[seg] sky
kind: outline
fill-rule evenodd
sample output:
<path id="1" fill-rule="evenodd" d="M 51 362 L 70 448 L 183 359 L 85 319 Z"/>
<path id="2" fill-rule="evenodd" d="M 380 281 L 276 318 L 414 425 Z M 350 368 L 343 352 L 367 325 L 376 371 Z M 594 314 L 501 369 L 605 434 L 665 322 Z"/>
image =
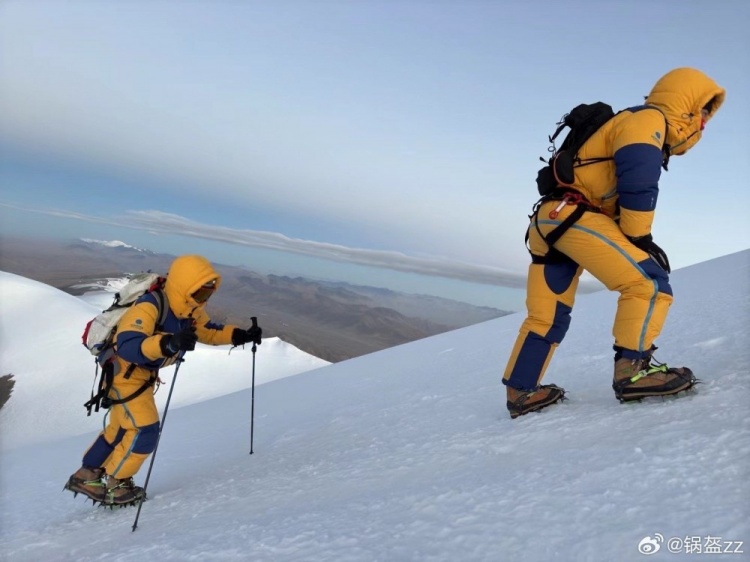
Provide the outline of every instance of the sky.
<path id="1" fill-rule="evenodd" d="M 253 455 L 249 455 L 251 390 L 237 390 L 233 370 L 248 357 L 232 353 L 220 371 L 212 370 L 203 349 L 189 353 L 176 378 L 171 368 L 160 374 L 175 390 L 135 532 L 136 508 L 106 510 L 61 489 L 97 432 L 84 427 L 83 397 L 88 393 L 87 369 L 75 359 L 87 353 L 76 340 L 82 319 L 92 306 L 60 291 L 10 274 L 0 275 L 0 288 L 17 305 L 0 319 L 3 325 L 2 373 L 12 368 L 18 384 L 0 414 L 2 453 L 0 457 L 0 551 L 8 562 L 158 561 L 357 562 L 486 562 L 493 560 L 617 562 L 717 560 L 747 560 L 750 549 L 750 418 L 747 405 L 750 325 L 750 250 L 678 270 L 672 278 L 677 299 L 658 342 L 657 358 L 672 365 L 689 365 L 703 382 L 693 391 L 671 399 L 620 405 L 611 389 L 612 357 L 610 328 L 617 297 L 605 291 L 580 297 L 573 323 L 544 380 L 567 388 L 568 401 L 511 421 L 507 413 L 500 377 L 523 315 L 515 314 L 368 355 L 259 384 L 256 388 Z M 261 344 L 257 356 L 258 377 L 275 371 L 278 347 Z M 45 302 L 53 321 L 38 322 L 38 302 Z M 183 400 L 200 387 L 207 393 L 203 399 L 184 405 Z M 37 410 L 33 424 L 20 413 Z M 146 465 L 134 478 L 144 483 Z M 45 353 L 39 353 L 38 340 L 46 341 Z M 9 358 L 7 349 L 17 350 L 18 358 Z"/>
<path id="2" fill-rule="evenodd" d="M 695 150 L 674 160 L 662 179 L 654 236 L 675 269 L 748 247 L 748 154 L 745 137 L 750 125 L 750 6 L 746 2 L 662 1 L 409 1 L 149 2 L 4 0 L 0 12 L 0 235 L 119 240 L 141 247 L 176 254 L 201 251 L 217 262 L 247 266 L 256 271 L 328 278 L 450 296 L 516 310 L 522 306 L 528 255 L 522 242 L 536 193 L 534 180 L 557 120 L 580 102 L 605 101 L 617 109 L 640 104 L 658 78 L 676 66 L 699 67 L 727 90 L 727 99 Z"/>

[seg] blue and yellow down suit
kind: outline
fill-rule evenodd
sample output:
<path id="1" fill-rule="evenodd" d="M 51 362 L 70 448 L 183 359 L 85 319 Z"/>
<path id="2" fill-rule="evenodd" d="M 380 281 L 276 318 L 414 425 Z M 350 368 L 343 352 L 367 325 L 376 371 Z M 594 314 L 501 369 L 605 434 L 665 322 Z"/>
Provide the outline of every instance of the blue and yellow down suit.
<path id="1" fill-rule="evenodd" d="M 725 91 L 702 72 L 689 68 L 679 68 L 668 73 L 657 82 L 643 106 L 626 109 L 610 120 L 585 143 L 578 154 L 582 160 L 609 157 L 613 159 L 575 168 L 573 189 L 583 195 L 593 209 L 586 213 L 553 245 L 566 258 L 530 265 L 527 282 L 527 317 L 522 325 L 503 377 L 504 384 L 519 390 L 533 390 L 539 385 L 555 350 L 567 332 L 579 278 L 584 268 L 609 289 L 620 293 L 613 331 L 616 346 L 627 359 L 639 359 L 647 356 L 655 339 L 661 331 L 673 298 L 667 273 L 645 252 L 628 240 L 650 234 L 658 193 L 658 183 L 665 156 L 685 154 L 702 136 L 701 110 L 710 100 L 714 100 L 709 120 L 724 101 Z M 550 250 L 540 234 L 546 236 L 577 208 L 573 205 L 565 205 L 556 217 L 553 211 L 561 204 L 559 199 L 543 203 L 533 217 L 529 233 L 529 247 L 535 262 L 542 262 Z"/>
<path id="2" fill-rule="evenodd" d="M 199 342 L 213 345 L 230 344 L 235 326 L 213 324 L 205 310 L 205 303 L 197 303 L 191 295 L 205 283 L 215 280 L 217 290 L 222 280 L 207 259 L 196 255 L 187 255 L 176 258 L 169 270 L 164 288 L 169 310 L 162 326 L 157 330 L 158 312 L 156 297 L 152 294 L 144 295 L 128 310 L 119 323 L 116 336 L 115 376 L 109 398 L 118 399 L 130 396 L 150 380 L 154 381 L 158 369 L 174 364 L 185 352 L 169 357 L 162 354 L 160 343 L 165 334 L 177 333 L 194 322 Z M 118 479 L 125 479 L 134 475 L 155 448 L 159 432 L 159 419 L 153 393 L 147 391 L 124 403 L 111 405 L 107 426 L 84 455 L 82 466 L 89 468 L 103 467 L 107 474 Z M 130 375 L 126 378 L 130 365 L 135 365 Z"/>

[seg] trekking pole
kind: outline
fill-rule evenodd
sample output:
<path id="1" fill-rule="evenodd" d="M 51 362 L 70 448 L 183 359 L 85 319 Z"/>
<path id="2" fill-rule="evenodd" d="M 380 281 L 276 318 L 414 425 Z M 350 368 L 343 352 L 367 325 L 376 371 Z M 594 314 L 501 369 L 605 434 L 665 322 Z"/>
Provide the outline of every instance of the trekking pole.
<path id="1" fill-rule="evenodd" d="M 253 455 L 254 420 L 254 408 L 255 386 L 255 357 L 257 346 L 253 341 L 252 352 L 252 380 L 251 403 L 251 418 L 250 441 L 250 454 Z M 257 321 L 257 317 L 251 317 L 252 325 L 253 329 L 258 327 Z"/>
<path id="2" fill-rule="evenodd" d="M 152 455 L 143 489 L 144 498 L 141 498 L 132 528 L 132 533 L 136 530 L 142 506 L 146 496 L 146 492 L 152 470 L 156 456 L 161 436 L 166 419 L 168 410 L 180 365 L 184 359 L 180 359 L 176 366 L 166 403 L 159 430 L 155 447 Z"/>

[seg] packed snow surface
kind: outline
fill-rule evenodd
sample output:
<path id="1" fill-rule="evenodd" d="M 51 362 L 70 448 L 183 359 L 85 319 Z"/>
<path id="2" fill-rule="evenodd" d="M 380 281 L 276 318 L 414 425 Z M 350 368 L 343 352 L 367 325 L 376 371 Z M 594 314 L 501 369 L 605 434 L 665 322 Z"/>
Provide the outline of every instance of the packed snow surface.
<path id="1" fill-rule="evenodd" d="M 580 296 L 573 314 L 573 323 L 544 380 L 566 387 L 569 401 L 511 421 L 506 410 L 501 374 L 523 316 L 512 315 L 257 386 L 255 395 L 254 454 L 250 455 L 251 391 L 246 389 L 219 397 L 191 395 L 190 383 L 208 381 L 222 389 L 229 364 L 241 363 L 247 377 L 249 351 L 190 356 L 176 378 L 174 408 L 170 407 L 137 529 L 132 532 L 136 509 L 99 509 L 61 489 L 96 433 L 76 422 L 86 416 L 80 405 L 88 392 L 86 364 L 69 371 L 64 346 L 76 339 L 89 310 L 75 308 L 72 298 L 49 289 L 44 298 L 44 318 L 38 317 L 39 301 L 20 294 L 8 303 L 8 277 L 3 277 L 2 369 L 11 361 L 19 382 L 8 406 L 0 410 L 3 439 L 13 437 L 3 452 L 0 551 L 10 561 L 266 561 L 270 562 L 533 561 L 747 560 L 750 555 L 750 432 L 747 399 L 750 385 L 750 250 L 673 272 L 672 283 L 676 298 L 655 356 L 663 362 L 690 366 L 702 381 L 695 391 L 677 398 L 622 405 L 613 396 L 611 326 L 618 295 L 606 292 Z M 264 342 L 256 357 L 259 378 L 270 369 L 272 346 Z M 18 412 L 35 407 L 35 419 Z M 135 478 L 143 484 L 147 464 Z"/>

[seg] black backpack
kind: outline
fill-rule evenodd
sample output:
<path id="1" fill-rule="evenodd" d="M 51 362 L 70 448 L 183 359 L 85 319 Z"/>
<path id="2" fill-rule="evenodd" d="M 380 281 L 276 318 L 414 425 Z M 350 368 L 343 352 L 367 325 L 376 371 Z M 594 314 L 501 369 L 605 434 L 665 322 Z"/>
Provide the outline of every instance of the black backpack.
<path id="1" fill-rule="evenodd" d="M 574 168 L 614 159 L 611 157 L 603 157 L 581 160 L 578 156 L 579 150 L 590 137 L 615 115 L 611 107 L 603 102 L 597 102 L 593 104 L 581 104 L 562 117 L 555 132 L 548 138 L 552 145 L 549 150 L 553 155 L 547 160 L 539 158 L 548 165 L 539 170 L 536 181 L 539 193 L 543 197 L 551 194 L 559 187 L 570 187 L 574 181 Z M 569 127 L 569 132 L 558 149 L 554 142 L 565 127 Z"/>

